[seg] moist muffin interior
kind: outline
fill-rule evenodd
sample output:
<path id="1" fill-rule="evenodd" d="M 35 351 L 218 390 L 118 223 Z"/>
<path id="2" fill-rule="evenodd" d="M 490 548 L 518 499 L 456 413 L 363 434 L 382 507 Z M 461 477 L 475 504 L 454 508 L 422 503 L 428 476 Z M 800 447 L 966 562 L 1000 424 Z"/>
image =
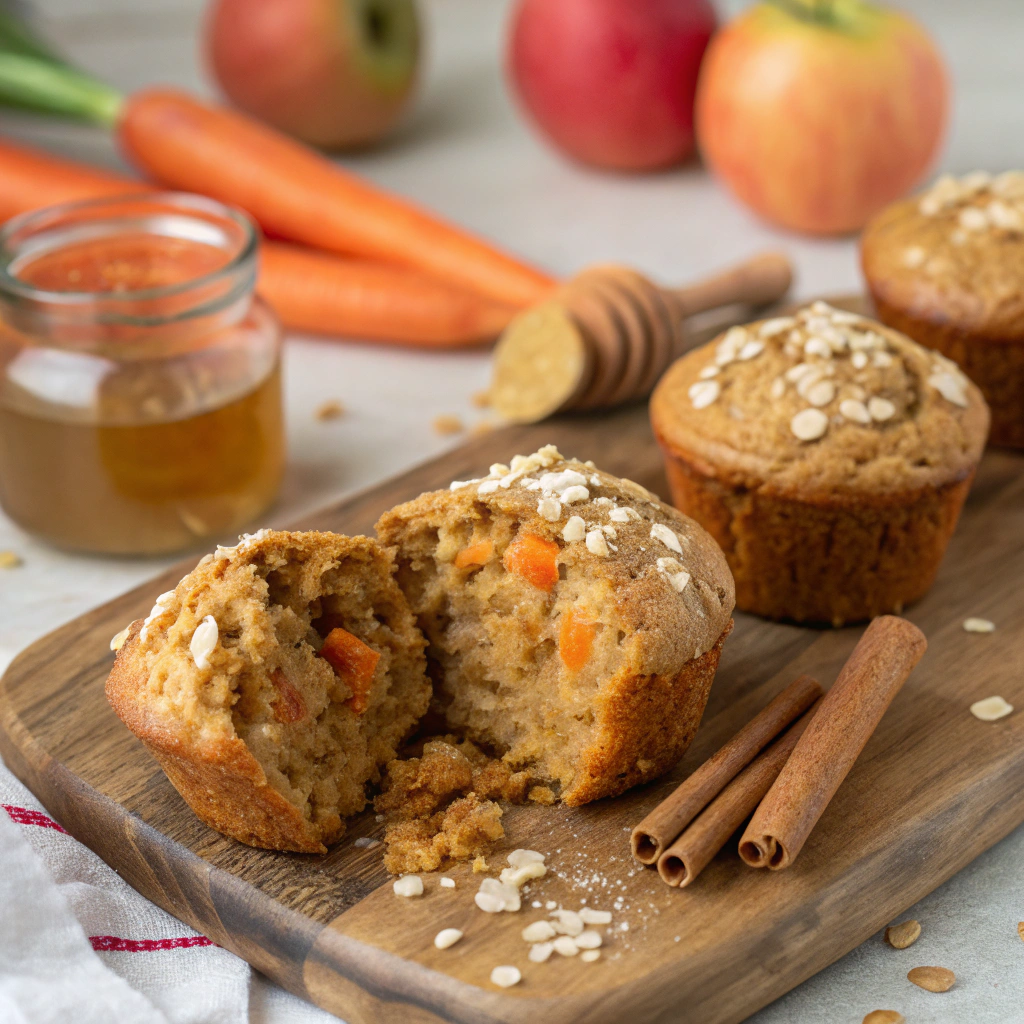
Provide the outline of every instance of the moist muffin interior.
<path id="1" fill-rule="evenodd" d="M 594 723 L 594 697 L 602 682 L 615 676 L 625 662 L 621 644 L 625 637 L 609 582 L 589 580 L 585 567 L 558 559 L 558 579 L 549 593 L 505 569 L 503 557 L 522 527 L 511 517 L 479 508 L 475 518 L 435 526 L 420 522 L 403 542 L 397 579 L 408 596 L 429 644 L 429 670 L 434 680 L 436 704 L 451 728 L 493 748 L 515 765 L 542 764 L 545 777 L 566 781 L 572 775 L 573 753 L 587 745 Z M 570 613 L 590 623 L 595 634 L 585 666 L 569 670 L 560 656 L 559 635 Z M 493 549 L 485 564 L 456 565 L 458 554 L 481 544 Z"/>

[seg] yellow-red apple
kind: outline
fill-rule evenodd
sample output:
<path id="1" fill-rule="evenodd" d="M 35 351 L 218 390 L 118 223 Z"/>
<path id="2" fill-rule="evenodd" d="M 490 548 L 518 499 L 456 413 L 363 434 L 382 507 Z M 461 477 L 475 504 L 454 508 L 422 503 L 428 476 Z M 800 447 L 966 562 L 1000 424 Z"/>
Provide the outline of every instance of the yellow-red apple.
<path id="1" fill-rule="evenodd" d="M 419 27 L 414 0 L 214 0 L 207 17 L 205 36 L 206 55 L 211 70 L 227 97 L 243 110 L 312 145 L 332 149 L 366 145 L 386 135 L 404 111 L 415 82 L 419 49 Z"/>
<path id="2" fill-rule="evenodd" d="M 652 170 L 682 161 L 693 152 L 693 101 L 700 61 L 715 25 L 715 14 L 708 0 L 520 0 L 514 12 L 507 53 L 508 73 L 520 100 L 537 125 L 557 146 L 582 163 L 618 170 Z"/>
<path id="3" fill-rule="evenodd" d="M 696 103 L 697 141 L 706 163 L 743 203 L 771 222 L 798 231 L 829 235 L 857 230 L 879 209 L 909 191 L 930 167 L 942 140 L 949 107 L 949 91 L 943 59 L 925 30 L 906 15 L 857 0 L 792 0 L 757 4 L 723 28 L 710 43 L 699 78 Z"/>

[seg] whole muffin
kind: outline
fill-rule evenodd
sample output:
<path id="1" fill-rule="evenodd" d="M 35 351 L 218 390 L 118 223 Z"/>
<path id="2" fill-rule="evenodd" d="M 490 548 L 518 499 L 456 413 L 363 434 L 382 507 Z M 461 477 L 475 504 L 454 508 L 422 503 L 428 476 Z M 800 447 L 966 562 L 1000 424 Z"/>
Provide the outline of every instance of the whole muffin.
<path id="1" fill-rule="evenodd" d="M 686 750 L 699 725 L 731 620 L 734 598 L 732 579 L 721 551 L 702 528 L 638 485 L 562 456 L 551 445 L 530 456 L 516 456 L 509 466 L 495 464 L 484 478 L 454 482 L 449 490 L 427 493 L 382 515 L 376 527 L 381 541 L 396 552 L 397 578 L 427 638 L 436 705 L 450 729 L 494 751 L 514 767 L 553 784 L 563 802 L 572 806 L 621 792 L 668 770 Z"/>
<path id="2" fill-rule="evenodd" d="M 1024 448 L 1024 171 L 1011 171 L 995 176 L 977 171 L 960 179 L 944 176 L 922 195 L 887 207 L 869 223 L 860 241 L 863 272 L 881 320 L 928 347 L 939 350 L 954 361 L 979 386 L 991 409 L 991 444 Z"/>
<path id="3" fill-rule="evenodd" d="M 951 361 L 868 319 L 817 302 L 793 315 L 740 326 L 678 360 L 663 377 L 651 400 L 651 425 L 664 454 L 673 502 L 702 524 L 724 549 L 735 579 L 737 607 L 774 619 L 840 624 L 899 610 L 925 593 L 932 583 L 983 451 L 989 415 L 981 394 Z"/>
<path id="4" fill-rule="evenodd" d="M 344 832 L 343 818 L 364 809 L 368 787 L 428 707 L 430 688 L 425 674 L 424 641 L 394 580 L 392 558 L 372 539 L 317 532 L 296 533 L 262 530 L 208 556 L 171 591 L 159 597 L 150 615 L 129 626 L 106 685 L 107 698 L 120 718 L 143 741 L 192 810 L 208 825 L 251 846 L 321 853 Z"/>

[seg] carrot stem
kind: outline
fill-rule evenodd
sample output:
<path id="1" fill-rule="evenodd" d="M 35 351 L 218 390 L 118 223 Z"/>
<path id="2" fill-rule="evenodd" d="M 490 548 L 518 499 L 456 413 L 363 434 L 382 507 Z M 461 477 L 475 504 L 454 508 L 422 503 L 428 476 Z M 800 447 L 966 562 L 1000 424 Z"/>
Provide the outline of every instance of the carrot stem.
<path id="1" fill-rule="evenodd" d="M 52 115 L 69 117 L 109 127 L 116 122 L 124 99 L 120 93 L 91 77 L 57 61 L 11 52 L 0 52 L 0 104 Z"/>

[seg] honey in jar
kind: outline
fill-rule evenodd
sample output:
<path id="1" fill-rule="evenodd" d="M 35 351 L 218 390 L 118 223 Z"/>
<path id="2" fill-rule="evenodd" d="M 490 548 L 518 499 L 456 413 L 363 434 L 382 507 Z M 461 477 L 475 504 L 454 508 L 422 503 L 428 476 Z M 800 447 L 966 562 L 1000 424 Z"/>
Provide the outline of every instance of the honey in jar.
<path id="1" fill-rule="evenodd" d="M 280 331 L 272 312 L 254 295 L 258 235 L 245 217 L 211 200 L 191 196 L 156 194 L 59 206 L 12 220 L 0 234 L 0 503 L 9 516 L 30 531 L 64 548 L 122 554 L 162 553 L 190 547 L 249 525 L 271 503 L 279 487 L 284 457 L 280 370 Z"/>

